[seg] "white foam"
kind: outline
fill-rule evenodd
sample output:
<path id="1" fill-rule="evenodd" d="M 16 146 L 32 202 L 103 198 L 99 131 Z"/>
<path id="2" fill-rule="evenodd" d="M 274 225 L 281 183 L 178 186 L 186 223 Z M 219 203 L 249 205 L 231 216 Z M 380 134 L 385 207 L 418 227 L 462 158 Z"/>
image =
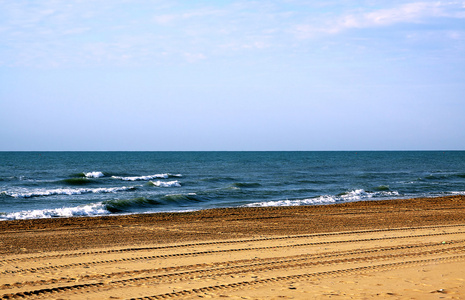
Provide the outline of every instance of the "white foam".
<path id="1" fill-rule="evenodd" d="M 289 206 L 312 205 L 318 205 L 334 203 L 337 201 L 335 199 L 329 196 L 322 196 L 320 197 L 311 199 L 293 200 L 285 200 L 275 201 L 261 202 L 253 203 L 245 205 L 247 207 L 268 207 Z"/>
<path id="2" fill-rule="evenodd" d="M 453 194 L 451 195 L 465 195 L 465 191 L 453 191 L 449 193 Z"/>
<path id="3" fill-rule="evenodd" d="M 14 192 L 9 192 L 5 191 L 1 193 L 11 197 L 18 198 L 25 198 L 45 196 L 62 195 L 76 195 L 92 193 L 114 193 L 134 189 L 137 187 L 133 186 L 126 186 L 124 187 L 100 188 L 82 188 L 72 189 L 68 188 L 58 189 L 36 189 L 32 191 L 22 191 L 22 190 Z"/>
<path id="4" fill-rule="evenodd" d="M 157 181 L 155 182 L 151 181 L 149 182 L 155 186 L 160 187 L 181 187 L 181 186 L 180 182 L 176 180 L 177 181 L 171 181 L 167 182 Z"/>
<path id="5" fill-rule="evenodd" d="M 164 174 L 158 174 L 142 176 L 123 177 L 119 176 L 112 176 L 112 178 L 127 181 L 140 181 L 145 180 L 143 181 L 154 179 L 160 178 L 158 179 L 166 179 L 170 177 L 182 177 L 182 175 L 180 174 L 172 174 L 166 173 Z"/>
<path id="6" fill-rule="evenodd" d="M 106 207 L 101 203 L 94 203 L 94 204 L 78 206 L 79 207 L 66 207 L 53 209 L 35 210 L 31 210 L 9 213 L 4 215 L 0 215 L 0 220 L 7 220 L 30 219 L 62 217 L 89 216 L 94 216 L 110 214 L 110 212 L 104 208 Z"/>
<path id="7" fill-rule="evenodd" d="M 396 191 L 388 191 L 370 192 L 366 192 L 366 191 L 362 189 L 358 189 L 336 196 L 335 197 L 336 201 L 341 202 L 349 202 L 360 201 L 370 199 L 374 197 L 381 198 L 385 198 L 392 197 L 396 196 L 397 197 L 401 195 Z"/>
<path id="8" fill-rule="evenodd" d="M 336 196 L 326 195 L 314 198 L 305 199 L 289 200 L 270 201 L 264 202 L 258 202 L 245 205 L 247 207 L 267 207 L 288 206 L 311 205 L 316 205 L 329 204 L 339 202 L 350 202 L 361 201 L 369 199 L 375 197 L 384 197 L 399 196 L 399 193 L 395 191 L 368 192 L 362 189 L 357 189 L 359 190 L 354 190 L 347 193 Z"/>
<path id="9" fill-rule="evenodd" d="M 351 191 L 347 193 L 340 195 L 337 197 L 339 201 L 350 202 L 357 201 L 361 200 L 365 198 L 372 198 L 374 195 L 374 193 L 368 193 L 364 190 L 363 189 L 359 189 L 357 190 Z"/>
<path id="10" fill-rule="evenodd" d="M 97 171 L 93 171 L 93 172 L 84 173 L 85 177 L 88 178 L 95 178 L 104 177 L 104 174 L 101 172 Z"/>

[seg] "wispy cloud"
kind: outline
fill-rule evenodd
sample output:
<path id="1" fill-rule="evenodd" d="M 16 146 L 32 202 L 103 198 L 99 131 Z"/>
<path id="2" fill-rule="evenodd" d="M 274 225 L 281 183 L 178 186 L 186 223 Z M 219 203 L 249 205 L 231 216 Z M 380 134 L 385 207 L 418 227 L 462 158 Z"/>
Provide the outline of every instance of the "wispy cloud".
<path id="1" fill-rule="evenodd" d="M 465 10 L 463 10 L 463 3 L 459 2 L 415 2 L 400 5 L 392 8 L 388 8 L 366 11 L 349 12 L 329 20 L 325 20 L 323 26 L 312 23 L 308 24 L 301 24 L 296 27 L 296 34 L 301 38 L 310 38 L 320 34 L 334 34 L 353 29 L 370 28 L 393 25 L 403 23 L 422 23 L 432 18 L 448 17 L 449 18 L 465 18 Z"/>
<path id="2" fill-rule="evenodd" d="M 246 1 L 216 2 L 136 1 L 114 0 L 93 1 L 89 0 L 62 1 L 56 0 L 28 1 L 24 0 L 0 1 L 0 39 L 2 43 L 0 50 L 1 64 L 37 66 L 71 64 L 116 64 L 145 65 L 149 63 L 194 63 L 221 57 L 239 56 L 248 53 L 264 53 L 268 51 L 278 55 L 279 51 L 305 51 L 305 41 L 315 37 L 325 37 L 365 28 L 377 28 L 406 23 L 426 23 L 438 18 L 465 18 L 464 2 L 418 2 L 395 4 L 389 7 L 378 4 L 377 10 L 370 6 L 355 6 L 333 1 L 310 5 L 307 1 L 276 0 L 265 2 Z M 446 28 L 450 33 L 451 39 L 460 40 L 464 32 L 459 28 Z"/>

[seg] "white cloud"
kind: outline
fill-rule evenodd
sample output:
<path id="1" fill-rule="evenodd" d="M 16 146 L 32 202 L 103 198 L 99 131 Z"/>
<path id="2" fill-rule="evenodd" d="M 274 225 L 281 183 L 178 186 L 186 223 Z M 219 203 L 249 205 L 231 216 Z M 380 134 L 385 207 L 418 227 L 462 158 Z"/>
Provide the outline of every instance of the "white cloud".
<path id="1" fill-rule="evenodd" d="M 461 2 L 442 2 L 418 2 L 403 4 L 393 8 L 385 9 L 380 9 L 367 12 L 348 13 L 323 22 L 325 26 L 317 25 L 313 22 L 309 24 L 301 24 L 296 26 L 296 35 L 301 38 L 309 38 L 323 33 L 332 34 L 338 33 L 345 30 L 386 26 L 402 23 L 421 23 L 426 21 L 431 18 L 445 17 L 454 18 L 465 18 L 465 13 L 461 8 Z M 323 21 L 318 20 L 320 24 Z"/>
<path id="2" fill-rule="evenodd" d="M 363 14 L 360 16 L 354 18 L 354 24 L 346 24 L 347 28 L 356 27 L 387 26 L 398 23 L 419 22 L 424 19 L 430 17 L 437 17 L 443 15 L 441 6 L 442 6 L 440 2 L 433 3 L 423 2 L 416 3 L 408 3 L 392 9 L 383 9 Z"/>
<path id="3" fill-rule="evenodd" d="M 396 24 L 429 22 L 433 18 L 465 18 L 464 2 L 417 2 L 395 5 L 389 8 L 368 9 L 373 6 L 355 8 L 346 1 L 312 4 L 305 1 L 274 0 L 266 3 L 254 1 L 232 1 L 234 3 L 200 2 L 103 0 L 99 1 L 84 0 L 0 1 L 0 32 L 2 65 L 8 64 L 13 66 L 27 57 L 28 64 L 42 65 L 47 62 L 90 65 L 112 63 L 120 59 L 122 64 L 144 65 L 148 62 L 198 62 L 217 57 L 236 57 L 245 54 L 270 53 L 274 55 L 280 51 L 304 53 L 302 40 L 317 36 L 329 36 L 353 29 L 385 27 Z M 461 30 L 453 27 L 444 29 L 457 32 L 450 37 L 459 39 Z"/>

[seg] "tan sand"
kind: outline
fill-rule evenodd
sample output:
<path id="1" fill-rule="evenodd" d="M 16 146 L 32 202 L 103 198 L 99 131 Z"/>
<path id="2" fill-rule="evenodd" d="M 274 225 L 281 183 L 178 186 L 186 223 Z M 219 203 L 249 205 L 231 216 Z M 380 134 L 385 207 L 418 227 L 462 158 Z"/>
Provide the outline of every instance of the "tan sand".
<path id="1" fill-rule="evenodd" d="M 378 298 L 401 299 L 465 299 L 465 196 L 440 198 L 360 202 L 335 205 L 275 208 L 251 208 L 219 209 L 188 213 L 135 215 L 111 217 L 29 220 L 0 222 L 0 299 L 160 299 L 171 298 L 188 299 L 211 298 L 254 299 L 363 299 Z"/>

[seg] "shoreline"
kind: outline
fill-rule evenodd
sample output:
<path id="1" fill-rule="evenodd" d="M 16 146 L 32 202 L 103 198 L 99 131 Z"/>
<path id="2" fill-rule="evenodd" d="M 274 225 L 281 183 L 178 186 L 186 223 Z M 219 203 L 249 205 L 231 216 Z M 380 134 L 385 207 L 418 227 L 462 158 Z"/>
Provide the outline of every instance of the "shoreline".
<path id="1" fill-rule="evenodd" d="M 456 299 L 465 293 L 465 274 L 461 271 L 465 265 L 465 195 L 444 197 L 351 202 L 338 204 L 307 206 L 222 208 L 188 212 L 2 221 L 0 225 L 0 299 L 35 298 L 98 299 L 165 298 L 196 299 L 200 297 L 242 299 L 268 299 L 281 297 L 299 299 L 328 299 L 337 295 L 342 299 L 380 297 L 436 299 L 438 295 Z"/>
<path id="2" fill-rule="evenodd" d="M 454 204 L 458 204 L 462 198 L 465 202 L 465 195 L 453 195 L 441 197 L 430 197 L 408 198 L 381 200 L 368 200 L 338 203 L 334 203 L 311 205 L 281 206 L 255 207 L 235 207 L 213 208 L 197 210 L 165 212 L 141 213 L 83 216 L 28 219 L 4 220 L 0 221 L 0 232 L 9 227 L 24 229 L 28 227 L 34 228 L 47 227 L 47 226 L 58 227 L 62 224 L 71 225 L 96 224 L 109 223 L 113 224 L 121 222 L 148 222 L 151 220 L 157 220 L 178 219 L 184 217 L 188 218 L 209 216 L 210 217 L 216 216 L 221 217 L 230 214 L 245 213 L 249 212 L 256 213 L 262 212 L 264 213 L 280 211 L 325 211 L 327 207 L 338 209 L 352 208 L 353 209 L 367 208 L 376 206 L 385 207 L 391 204 L 401 208 L 408 208 L 412 209 L 417 205 L 422 208 L 426 204 L 436 206 L 444 204 L 440 202 L 445 200 L 449 202 L 452 200 Z"/>

